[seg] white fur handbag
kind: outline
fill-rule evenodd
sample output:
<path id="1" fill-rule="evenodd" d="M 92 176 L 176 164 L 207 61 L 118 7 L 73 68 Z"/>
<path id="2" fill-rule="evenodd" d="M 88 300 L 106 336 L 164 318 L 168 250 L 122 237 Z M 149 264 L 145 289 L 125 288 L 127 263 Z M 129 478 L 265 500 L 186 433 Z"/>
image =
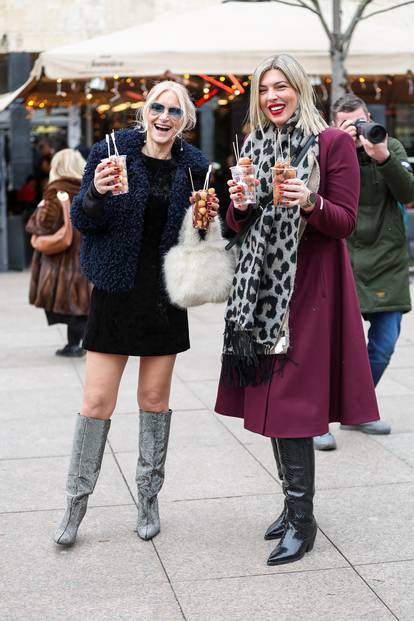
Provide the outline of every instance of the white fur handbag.
<path id="1" fill-rule="evenodd" d="M 182 308 L 186 308 L 207 303 L 220 303 L 226 301 L 229 295 L 233 279 L 235 267 L 235 256 L 233 252 L 224 250 L 227 242 L 222 236 L 220 222 L 217 218 L 211 222 L 205 234 L 205 238 L 201 239 L 197 229 L 193 228 L 192 221 L 192 209 L 189 208 L 184 218 L 177 245 L 169 250 L 164 259 L 164 273 L 167 292 L 172 303 Z"/>

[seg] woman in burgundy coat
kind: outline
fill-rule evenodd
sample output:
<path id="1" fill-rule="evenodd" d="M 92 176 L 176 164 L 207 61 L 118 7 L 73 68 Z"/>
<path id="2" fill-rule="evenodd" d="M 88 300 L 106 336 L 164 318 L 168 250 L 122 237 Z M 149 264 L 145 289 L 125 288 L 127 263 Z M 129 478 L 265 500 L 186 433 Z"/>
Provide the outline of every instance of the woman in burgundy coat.
<path id="1" fill-rule="evenodd" d="M 222 372 L 215 409 L 220 414 L 244 418 L 245 429 L 270 437 L 285 497 L 283 512 L 266 532 L 265 539 L 281 539 L 267 561 L 270 566 L 299 560 L 313 547 L 317 529 L 313 513 L 314 477 L 314 451 L 312 438 L 327 432 L 329 423 L 357 424 L 377 420 L 379 415 L 368 359 L 356 291 L 345 240 L 355 227 L 359 194 L 359 169 L 353 143 L 345 133 L 326 126 L 315 106 L 311 84 L 303 68 L 289 55 L 279 55 L 258 65 L 252 80 L 250 111 L 251 133 L 244 144 L 242 155 L 251 159 L 256 167 L 258 201 L 263 209 L 240 243 L 238 263 L 226 314 Z M 231 204 L 227 217 L 228 225 L 236 231 L 242 230 L 253 209 L 244 199 L 244 186 L 230 181 Z M 280 161 L 285 163 L 296 158 L 297 176 L 286 180 Z M 276 209 L 272 199 L 272 168 L 279 161 L 276 183 L 285 178 L 277 189 Z"/>

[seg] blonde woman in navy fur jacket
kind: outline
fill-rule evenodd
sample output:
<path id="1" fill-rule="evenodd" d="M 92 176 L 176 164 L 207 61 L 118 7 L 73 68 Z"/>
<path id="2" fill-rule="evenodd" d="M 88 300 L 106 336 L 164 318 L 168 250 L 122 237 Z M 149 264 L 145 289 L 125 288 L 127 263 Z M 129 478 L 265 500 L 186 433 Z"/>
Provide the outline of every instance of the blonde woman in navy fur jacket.
<path id="1" fill-rule="evenodd" d="M 86 512 L 88 497 L 93 491 L 99 473 L 106 440 L 121 378 L 129 356 L 140 356 L 137 396 L 140 413 L 139 452 L 136 475 L 138 494 L 137 534 L 147 541 L 159 532 L 158 494 L 163 483 L 171 417 L 169 402 L 172 375 L 176 354 L 189 348 L 187 312 L 171 305 L 165 292 L 162 276 L 162 256 L 176 243 L 191 192 L 188 170 L 190 166 L 196 184 L 202 183 L 207 169 L 207 161 L 200 151 L 183 140 L 180 133 L 194 126 L 196 119 L 194 107 L 185 88 L 175 82 L 161 82 L 151 90 L 142 111 L 142 127 L 115 132 L 119 153 L 126 154 L 129 189 L 128 194 L 113 196 L 110 191 L 119 183 L 120 170 L 100 161 L 108 156 L 104 140 L 94 146 L 88 160 L 80 193 L 72 203 L 72 224 L 85 235 L 81 257 L 82 269 L 94 286 L 84 345 L 87 352 L 84 396 L 81 411 L 77 418 L 72 454 L 67 483 L 67 509 L 54 537 L 57 544 L 70 545 L 75 542 L 78 528 Z M 215 217 L 216 210 L 212 209 L 210 216 Z"/>

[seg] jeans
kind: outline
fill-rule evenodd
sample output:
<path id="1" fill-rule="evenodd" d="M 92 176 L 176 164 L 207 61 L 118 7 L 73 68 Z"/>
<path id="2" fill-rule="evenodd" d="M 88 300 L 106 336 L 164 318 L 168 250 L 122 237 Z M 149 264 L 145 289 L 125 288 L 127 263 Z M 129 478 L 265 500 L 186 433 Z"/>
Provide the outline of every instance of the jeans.
<path id="1" fill-rule="evenodd" d="M 363 315 L 364 319 L 370 323 L 368 334 L 368 354 L 374 385 L 377 385 L 389 363 L 399 336 L 400 332 L 402 312 L 379 312 L 377 313 L 369 313 Z"/>

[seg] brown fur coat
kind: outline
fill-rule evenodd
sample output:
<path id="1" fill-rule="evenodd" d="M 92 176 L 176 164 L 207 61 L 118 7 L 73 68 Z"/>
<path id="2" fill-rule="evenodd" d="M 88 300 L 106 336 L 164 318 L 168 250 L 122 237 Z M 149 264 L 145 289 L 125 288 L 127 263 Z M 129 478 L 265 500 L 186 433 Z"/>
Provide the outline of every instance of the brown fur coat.
<path id="1" fill-rule="evenodd" d="M 89 314 L 90 296 L 91 287 L 86 278 L 80 272 L 80 256 L 81 234 L 74 228 L 72 245 L 64 252 L 48 256 L 35 250 L 33 254 L 29 298 L 30 303 L 45 310 L 65 315 L 80 316 Z M 55 233 L 63 224 L 63 214 L 61 204 L 57 197 L 57 191 L 66 191 L 69 195 L 71 201 L 79 191 L 81 182 L 75 179 L 61 178 L 47 185 L 43 196 L 44 202 L 36 210 L 26 225 L 26 231 L 31 234 L 41 235 Z"/>

